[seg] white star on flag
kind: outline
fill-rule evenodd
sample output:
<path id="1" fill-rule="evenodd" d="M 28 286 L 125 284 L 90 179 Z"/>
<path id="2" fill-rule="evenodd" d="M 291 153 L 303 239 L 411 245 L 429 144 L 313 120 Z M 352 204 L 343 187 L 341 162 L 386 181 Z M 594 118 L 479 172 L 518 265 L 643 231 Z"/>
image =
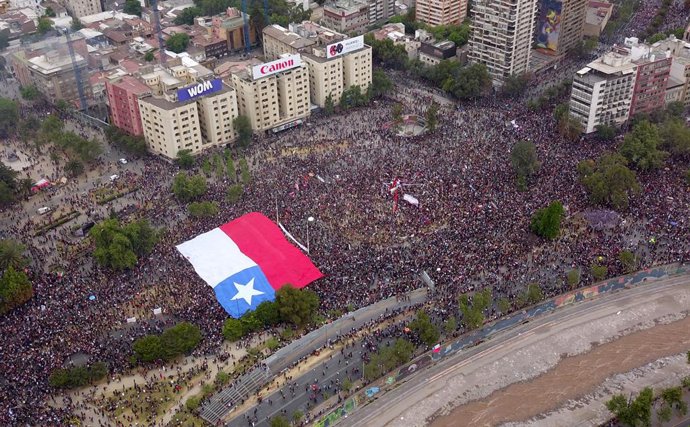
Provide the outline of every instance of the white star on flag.
<path id="1" fill-rule="evenodd" d="M 238 292 L 231 300 L 235 300 L 244 299 L 248 305 L 252 305 L 251 298 L 252 300 L 252 296 L 256 296 L 264 294 L 264 292 L 254 289 L 254 278 L 252 278 L 246 285 L 242 285 L 236 282 L 234 284 Z"/>

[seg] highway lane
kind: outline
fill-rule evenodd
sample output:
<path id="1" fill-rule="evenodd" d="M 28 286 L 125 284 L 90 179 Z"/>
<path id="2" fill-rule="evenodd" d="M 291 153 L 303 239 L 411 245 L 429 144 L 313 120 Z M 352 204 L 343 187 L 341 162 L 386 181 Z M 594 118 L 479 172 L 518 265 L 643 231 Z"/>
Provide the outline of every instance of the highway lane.
<path id="1" fill-rule="evenodd" d="M 408 377 L 402 385 L 382 395 L 375 401 L 349 415 L 339 424 L 345 426 L 383 426 L 395 421 L 400 421 L 401 414 L 426 398 L 442 391 L 446 383 L 450 378 L 469 372 L 476 371 L 520 349 L 534 344 L 548 336 L 556 335 L 564 331 L 579 327 L 583 327 L 594 320 L 614 315 L 619 311 L 646 304 L 650 301 L 673 296 L 678 290 L 690 288 L 690 279 L 686 276 L 676 276 L 611 294 L 606 294 L 602 297 L 565 307 L 504 332 L 497 334 L 487 341 L 475 347 L 445 358 L 433 365 Z"/>

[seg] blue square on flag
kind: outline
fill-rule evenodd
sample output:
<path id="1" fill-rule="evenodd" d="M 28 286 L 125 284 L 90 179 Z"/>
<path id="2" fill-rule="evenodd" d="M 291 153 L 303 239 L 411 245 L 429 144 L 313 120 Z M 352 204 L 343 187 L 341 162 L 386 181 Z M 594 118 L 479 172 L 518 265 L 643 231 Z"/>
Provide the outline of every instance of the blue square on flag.
<path id="1" fill-rule="evenodd" d="M 178 251 L 191 263 L 199 276 L 213 289 L 220 304 L 233 317 L 238 318 L 248 311 L 253 310 L 263 301 L 274 301 L 276 291 L 287 283 L 299 289 L 324 276 L 305 255 L 286 240 L 281 231 L 271 220 L 259 213 L 250 213 L 181 244 L 177 246 Z"/>

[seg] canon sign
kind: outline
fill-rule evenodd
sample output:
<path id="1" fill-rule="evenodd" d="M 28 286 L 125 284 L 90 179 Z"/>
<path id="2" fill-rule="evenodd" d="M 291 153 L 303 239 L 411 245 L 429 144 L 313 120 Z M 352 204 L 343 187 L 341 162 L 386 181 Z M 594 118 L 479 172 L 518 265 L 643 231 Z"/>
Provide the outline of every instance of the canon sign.
<path id="1" fill-rule="evenodd" d="M 364 47 L 364 41 L 363 36 L 358 36 L 353 38 L 347 39 L 343 41 L 328 45 L 326 48 L 326 55 L 328 59 L 360 49 Z"/>
<path id="2" fill-rule="evenodd" d="M 300 55 L 287 55 L 279 59 L 266 63 L 258 65 L 252 67 L 252 75 L 253 79 L 257 79 L 275 74 L 279 72 L 284 71 L 301 66 L 302 64 Z"/>

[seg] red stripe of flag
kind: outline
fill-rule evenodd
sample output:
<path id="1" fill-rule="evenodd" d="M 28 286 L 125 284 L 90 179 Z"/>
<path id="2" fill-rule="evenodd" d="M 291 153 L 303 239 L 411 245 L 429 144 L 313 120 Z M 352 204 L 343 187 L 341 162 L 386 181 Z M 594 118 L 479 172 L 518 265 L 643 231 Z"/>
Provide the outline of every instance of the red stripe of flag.
<path id="1" fill-rule="evenodd" d="M 288 283 L 297 288 L 301 288 L 324 276 L 301 251 L 289 243 L 278 226 L 261 213 L 254 212 L 245 215 L 220 227 L 237 245 L 241 251 L 255 262 L 261 269 L 272 287 L 276 290 Z"/>

